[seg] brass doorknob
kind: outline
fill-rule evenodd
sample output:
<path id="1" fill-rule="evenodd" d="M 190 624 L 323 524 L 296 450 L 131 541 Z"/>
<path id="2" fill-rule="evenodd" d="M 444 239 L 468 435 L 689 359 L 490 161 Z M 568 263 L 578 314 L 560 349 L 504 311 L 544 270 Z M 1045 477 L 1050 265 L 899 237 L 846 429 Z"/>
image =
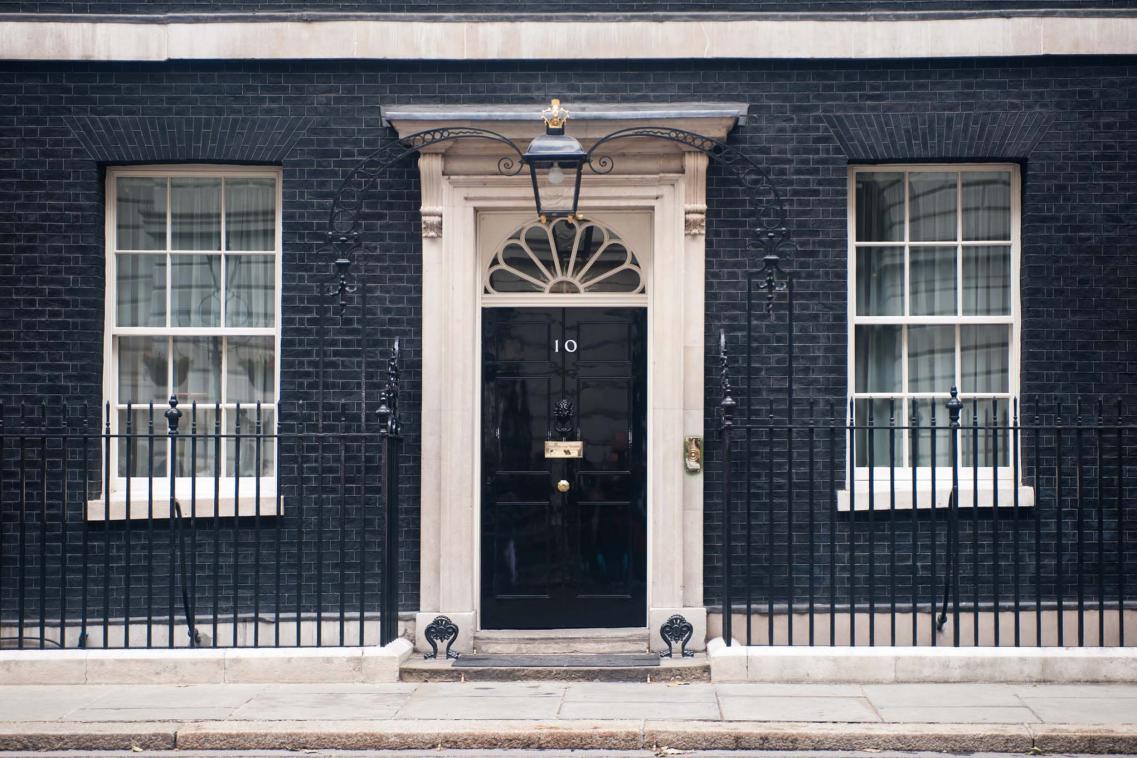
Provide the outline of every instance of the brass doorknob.
<path id="1" fill-rule="evenodd" d="M 565 493 L 569 491 L 571 487 L 570 483 L 566 480 L 563 479 L 558 481 L 556 488 L 560 493 Z"/>

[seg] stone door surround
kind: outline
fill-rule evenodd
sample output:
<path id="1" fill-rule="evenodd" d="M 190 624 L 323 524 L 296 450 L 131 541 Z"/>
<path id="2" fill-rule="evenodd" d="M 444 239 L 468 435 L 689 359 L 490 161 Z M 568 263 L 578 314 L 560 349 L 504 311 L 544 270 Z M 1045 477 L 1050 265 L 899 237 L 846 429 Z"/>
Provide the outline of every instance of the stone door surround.
<path id="1" fill-rule="evenodd" d="M 469 650 L 478 624 L 480 322 L 482 266 L 477 246 L 479 212 L 533 210 L 533 199 L 528 174 L 505 178 L 496 171 L 503 146 L 486 140 L 463 140 L 429 147 L 419 158 L 422 189 L 423 360 L 420 609 L 415 620 L 419 647 L 424 648 L 422 629 L 438 615 L 446 615 L 462 628 L 455 650 Z M 706 155 L 660 139 L 629 139 L 611 143 L 615 170 L 601 177 L 585 174 L 580 207 L 582 213 L 645 211 L 651 215 L 652 257 L 649 276 L 648 624 L 654 647 L 662 647 L 657 628 L 673 613 L 682 613 L 696 626 L 693 647 L 702 648 L 705 638 L 705 609 L 703 605 L 703 483 L 701 474 L 686 474 L 683 459 L 683 436 L 703 434 L 704 290 Z M 746 112 L 745 104 L 587 105 L 569 103 L 569 132 L 587 147 L 597 138 L 618 129 L 651 124 L 675 127 L 722 139 Z M 538 102 L 515 106 L 413 106 L 385 109 L 384 116 L 401 137 L 430 128 L 478 127 L 499 132 L 523 148 L 541 131 Z"/>

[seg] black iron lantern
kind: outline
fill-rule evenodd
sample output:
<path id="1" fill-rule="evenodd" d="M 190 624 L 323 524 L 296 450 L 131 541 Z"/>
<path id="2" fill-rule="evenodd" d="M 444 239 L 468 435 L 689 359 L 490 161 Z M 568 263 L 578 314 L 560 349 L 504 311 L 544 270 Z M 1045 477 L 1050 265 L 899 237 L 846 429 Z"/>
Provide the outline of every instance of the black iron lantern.
<path id="1" fill-rule="evenodd" d="M 546 129 L 544 134 L 533 139 L 523 156 L 523 160 L 529 167 L 537 213 L 543 222 L 558 218 L 576 219 L 583 167 L 587 160 L 587 153 L 576 139 L 565 134 L 565 124 L 569 115 L 568 111 L 562 108 L 558 99 L 553 99 L 550 107 L 542 112 Z"/>

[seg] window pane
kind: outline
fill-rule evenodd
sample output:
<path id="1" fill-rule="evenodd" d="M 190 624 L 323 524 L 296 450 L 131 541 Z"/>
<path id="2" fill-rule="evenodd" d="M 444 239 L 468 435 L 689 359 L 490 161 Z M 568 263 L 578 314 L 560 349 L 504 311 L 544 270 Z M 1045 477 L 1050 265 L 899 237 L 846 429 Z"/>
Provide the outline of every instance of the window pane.
<path id="1" fill-rule="evenodd" d="M 226 249 L 241 251 L 269 251 L 275 249 L 275 179 L 227 179 L 225 183 L 226 229 Z"/>
<path id="2" fill-rule="evenodd" d="M 951 461 L 949 417 L 945 406 L 946 398 L 912 399 L 911 404 L 913 417 L 908 421 L 913 425 L 909 440 L 909 455 L 915 466 L 949 466 Z M 937 492 L 949 492 L 951 487 L 950 471 L 945 478 L 938 478 L 937 483 Z"/>
<path id="3" fill-rule="evenodd" d="M 1009 327 L 1004 325 L 960 326 L 962 375 L 961 391 L 968 393 L 1009 392 Z"/>
<path id="4" fill-rule="evenodd" d="M 227 379 L 226 396 L 227 402 L 255 402 L 270 403 L 274 401 L 275 391 L 275 370 L 274 337 L 230 337 L 228 342 Z"/>
<path id="5" fill-rule="evenodd" d="M 901 392 L 901 326 L 856 326 L 855 331 L 856 360 L 855 371 L 855 392 Z"/>
<path id="6" fill-rule="evenodd" d="M 1010 248 L 1005 246 L 979 246 L 963 248 L 963 314 L 968 315 L 1011 315 L 1010 285 Z"/>
<path id="7" fill-rule="evenodd" d="M 897 430 L 894 435 L 890 431 L 890 419 L 896 414 L 895 425 L 903 426 L 902 412 L 903 402 L 899 399 L 880 399 L 874 400 L 860 399 L 855 402 L 855 423 L 857 428 L 855 432 L 856 462 L 858 466 L 867 466 L 871 464 L 874 468 L 887 468 L 891 463 L 898 467 L 904 465 L 903 452 L 903 435 L 901 430 Z M 887 479 L 882 479 L 877 481 L 887 487 Z M 870 429 L 870 412 L 872 425 Z"/>
<path id="8" fill-rule="evenodd" d="M 194 327 L 198 326 L 215 327 L 220 326 L 220 255 L 171 255 L 171 274 L 173 326 L 184 327 Z"/>
<path id="9" fill-rule="evenodd" d="M 1010 440 L 1008 409 L 1008 401 L 1000 399 L 964 400 L 964 406 L 961 416 L 960 449 L 960 466 L 965 467 L 989 467 L 993 465 L 1008 466 L 1010 458 L 1008 447 Z M 1012 496 L 1010 492 L 1000 492 L 1000 500 L 1005 496 L 1009 503 Z"/>
<path id="10" fill-rule="evenodd" d="M 899 241 L 904 239 L 904 218 L 903 173 L 873 173 L 857 173 L 856 178 L 856 241 Z"/>
<path id="11" fill-rule="evenodd" d="M 857 283 L 856 302 L 857 315 L 903 315 L 904 248 L 894 247 L 873 247 L 871 248 L 858 248 L 856 276 Z"/>
<path id="12" fill-rule="evenodd" d="M 909 392 L 948 392 L 955 383 L 955 326 L 909 326 L 908 332 L 909 380 Z"/>
<path id="13" fill-rule="evenodd" d="M 166 403 L 154 407 L 132 408 L 129 414 L 125 409 L 118 411 L 118 464 L 119 476 L 146 477 L 150 471 L 155 478 L 168 478 L 167 449 L 167 425 L 163 415 Z M 135 493 L 145 494 L 146 488 L 140 491 L 136 489 L 132 491 L 132 500 Z"/>
<path id="14" fill-rule="evenodd" d="M 118 337 L 118 402 L 124 404 L 129 402 L 142 403 L 152 401 L 165 403 L 168 396 L 168 341 L 166 337 Z"/>
<path id="15" fill-rule="evenodd" d="M 167 180 L 163 178 L 125 177 L 116 180 L 116 248 L 123 250 L 166 250 L 166 188 Z"/>
<path id="16" fill-rule="evenodd" d="M 962 177 L 963 217 L 963 240 L 1010 240 L 1011 184 L 1010 172 L 963 172 Z"/>
<path id="17" fill-rule="evenodd" d="M 171 180 L 171 196 L 172 250 L 200 250 L 213 251 L 220 250 L 220 214 L 221 178 L 176 178 Z"/>
<path id="18" fill-rule="evenodd" d="M 227 439 L 226 473 L 231 476 L 239 469 L 239 476 L 257 476 L 259 459 L 259 469 L 261 477 L 272 475 L 274 468 L 274 440 L 270 435 L 274 434 L 274 409 L 261 407 L 262 432 L 258 451 L 256 428 L 257 412 L 256 407 L 242 407 L 240 411 L 240 438 L 233 436 Z M 228 434 L 235 435 L 237 430 L 235 422 L 238 415 L 234 408 L 225 411 L 226 421 L 226 430 Z M 242 489 L 243 494 L 253 495 L 255 493 Z"/>
<path id="19" fill-rule="evenodd" d="M 166 255 L 116 255 L 117 276 L 116 281 L 116 322 L 118 326 L 136 326 L 166 327 Z"/>
<path id="20" fill-rule="evenodd" d="M 910 239 L 914 241 L 948 241 L 957 239 L 956 221 L 957 173 L 912 172 L 909 176 L 910 228 Z"/>
<path id="21" fill-rule="evenodd" d="M 176 476 L 213 476 L 215 472 L 215 440 L 213 436 L 216 413 L 215 407 L 211 404 L 207 406 L 198 405 L 195 418 L 192 406 L 188 403 L 181 406 L 184 415 L 181 420 L 176 451 Z M 198 508 L 202 508 L 202 503 L 210 503 L 211 491 L 202 489 L 199 485 L 198 500 Z M 188 500 L 182 502 L 183 515 L 191 516 L 191 504 Z M 196 434 L 193 433 L 193 423 L 196 417 Z"/>
<path id="22" fill-rule="evenodd" d="M 956 315 L 956 247 L 912 247 L 910 251 L 910 279 L 911 315 Z"/>
<path id="23" fill-rule="evenodd" d="M 188 405 L 193 401 L 204 403 L 216 402 L 221 399 L 221 337 L 174 337 L 173 342 L 173 357 L 175 393 L 182 405 Z"/>
<path id="24" fill-rule="evenodd" d="M 275 257 L 270 255 L 226 256 L 227 271 L 226 327 L 272 327 L 275 322 Z"/>

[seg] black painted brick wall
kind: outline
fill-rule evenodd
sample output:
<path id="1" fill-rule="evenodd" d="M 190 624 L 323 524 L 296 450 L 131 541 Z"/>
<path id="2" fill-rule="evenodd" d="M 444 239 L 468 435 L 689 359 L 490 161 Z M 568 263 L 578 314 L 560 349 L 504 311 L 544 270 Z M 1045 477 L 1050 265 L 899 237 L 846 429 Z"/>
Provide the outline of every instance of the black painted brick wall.
<path id="1" fill-rule="evenodd" d="M 1137 228 L 1130 210 L 1137 198 L 1137 61 L 1128 58 L 1078 59 L 832 63 L 700 62 L 531 64 L 353 63 L 1 64 L 0 75 L 0 393 L 13 413 L 13 403 L 85 399 L 92 417 L 101 395 L 103 283 L 103 170 L 114 154 L 77 135 L 91 119 L 135 118 L 162 124 L 247 117 L 277 135 L 280 121 L 303 122 L 302 136 L 280 143 L 284 180 L 283 422 L 314 418 L 321 364 L 325 367 L 326 412 L 334 419 L 339 397 L 358 398 L 357 314 L 350 312 L 341 334 L 320 323 L 321 289 L 330 286 L 330 261 L 318 252 L 330 198 L 349 168 L 391 135 L 379 122 L 379 106 L 420 102 L 546 102 L 550 96 L 597 101 L 737 99 L 753 103 L 753 118 L 731 140 L 764 163 L 781 186 L 799 249 L 788 264 L 798 273 L 798 394 L 840 404 L 846 390 L 846 172 L 858 124 L 900 123 L 921 133 L 896 136 L 895 158 L 1018 160 L 1024 165 L 1022 387 L 1026 395 L 1047 397 L 1131 393 L 1137 365 L 1137 259 L 1132 255 Z M 403 339 L 407 368 L 403 398 L 408 442 L 403 481 L 403 608 L 417 608 L 417 427 L 420 301 L 417 172 L 409 165 L 386 176 L 364 231 L 370 250 L 359 270 L 369 284 L 371 375 L 379 381 L 378 355 L 397 335 Z M 745 198 L 738 185 L 712 167 L 708 191 L 707 310 L 708 346 L 724 325 L 737 345 L 743 321 L 742 273 L 761 259 L 749 239 Z M 717 599 L 722 548 L 721 465 L 710 433 L 706 517 L 706 581 L 708 602 Z M 4 603 L 8 609 L 13 585 L 14 517 L 12 450 L 7 448 L 3 505 Z M 1004 134 L 996 150 L 983 140 L 983 129 L 961 141 L 945 114 L 1020 127 L 1030 138 Z M 187 155 L 177 141 L 152 140 L 144 159 L 197 160 L 239 160 L 241 153 Z M 712 350 L 707 357 L 707 429 L 713 429 L 718 367 Z M 776 389 L 781 369 L 775 350 L 755 368 Z M 804 518 L 795 519 L 795 544 L 804 544 Z M 283 523 L 286 540 L 296 527 L 292 510 Z M 250 525 L 240 524 L 241 540 L 247 545 Z M 305 399 L 305 416 L 288 404 Z"/>

